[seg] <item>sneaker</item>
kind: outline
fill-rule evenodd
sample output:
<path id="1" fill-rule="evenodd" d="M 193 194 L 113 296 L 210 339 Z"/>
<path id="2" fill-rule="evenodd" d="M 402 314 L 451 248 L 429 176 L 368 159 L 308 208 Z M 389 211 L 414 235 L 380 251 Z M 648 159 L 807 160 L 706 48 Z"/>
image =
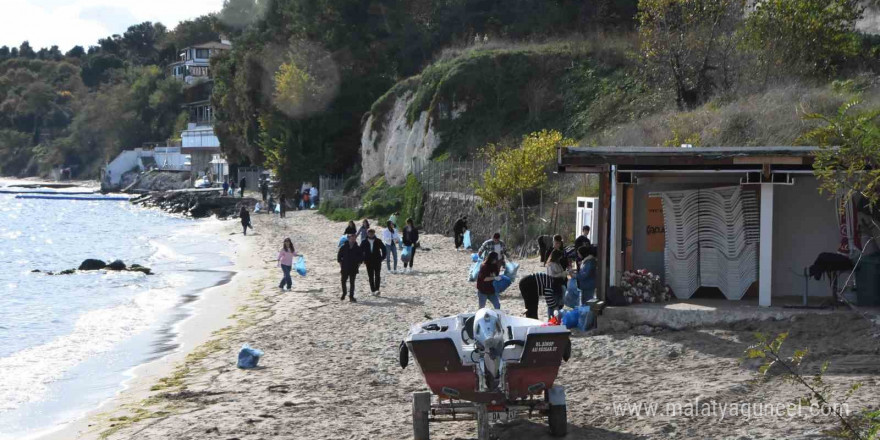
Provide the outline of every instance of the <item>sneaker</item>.
<path id="1" fill-rule="evenodd" d="M 381 295 L 380 292 L 381 291 L 376 291 L 375 294 L 376 297 L 379 297 Z"/>
<path id="2" fill-rule="evenodd" d="M 343 293 L 340 299 L 340 300 L 344 300 L 346 298 L 346 294 L 344 293 Z"/>
<path id="3" fill-rule="evenodd" d="M 350 297 L 349 300 L 350 302 L 355 303 L 358 301 L 353 297 Z"/>

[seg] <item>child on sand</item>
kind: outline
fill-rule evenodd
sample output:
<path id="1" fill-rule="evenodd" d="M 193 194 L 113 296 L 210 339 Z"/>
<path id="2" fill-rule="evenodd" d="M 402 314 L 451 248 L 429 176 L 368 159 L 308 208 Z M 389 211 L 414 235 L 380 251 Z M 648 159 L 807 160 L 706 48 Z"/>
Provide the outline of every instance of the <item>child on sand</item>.
<path id="1" fill-rule="evenodd" d="M 285 286 L 289 291 L 292 287 L 292 280 L 290 275 L 293 263 L 293 258 L 300 255 L 295 250 L 290 238 L 285 238 L 282 249 L 279 253 L 278 258 L 278 263 L 281 268 L 283 273 L 283 277 L 279 285 L 280 289 L 284 290 Z"/>
<path id="2" fill-rule="evenodd" d="M 477 291 L 479 304 L 479 308 L 484 308 L 488 299 L 496 309 L 501 309 L 500 302 L 494 288 L 492 282 L 501 279 L 499 274 L 500 270 L 498 256 L 497 252 L 490 252 L 487 258 L 481 265 L 477 278 Z"/>

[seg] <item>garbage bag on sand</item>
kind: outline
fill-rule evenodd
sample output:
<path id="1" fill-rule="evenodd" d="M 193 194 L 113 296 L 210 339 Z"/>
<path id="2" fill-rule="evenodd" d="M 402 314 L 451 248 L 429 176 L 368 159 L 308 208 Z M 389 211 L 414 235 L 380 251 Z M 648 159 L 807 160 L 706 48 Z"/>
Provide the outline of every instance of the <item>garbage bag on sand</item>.
<path id="1" fill-rule="evenodd" d="M 516 280 L 518 270 L 520 266 L 519 263 L 511 262 L 507 262 L 505 265 L 504 275 L 508 277 L 512 280 Z"/>
<path id="2" fill-rule="evenodd" d="M 587 331 L 593 328 L 595 321 L 596 317 L 594 311 L 593 313 L 589 306 L 581 306 L 575 309 L 578 313 L 578 329 L 582 331 Z"/>
<path id="3" fill-rule="evenodd" d="M 472 248 L 471 235 L 470 230 L 466 230 L 463 236 L 463 248 L 468 249 Z"/>
<path id="4" fill-rule="evenodd" d="M 305 276 L 307 272 L 305 262 L 304 256 L 299 256 L 295 264 L 295 269 L 297 273 L 301 276 Z"/>
<path id="5" fill-rule="evenodd" d="M 483 261 L 479 260 L 473 264 L 470 270 L 468 281 L 473 282 L 475 282 L 477 278 L 480 268 L 481 262 Z"/>
<path id="6" fill-rule="evenodd" d="M 281 204 L 279 203 L 275 205 L 275 209 L 273 210 L 277 213 L 280 213 L 281 211 Z"/>
<path id="7" fill-rule="evenodd" d="M 573 278 L 569 280 L 563 302 L 566 307 L 575 308 L 581 305 L 581 292 L 578 287 L 576 279 Z"/>
<path id="8" fill-rule="evenodd" d="M 347 243 L 348 239 L 349 238 L 345 235 L 343 235 L 340 239 L 338 245 L 340 248 Z"/>
<path id="9" fill-rule="evenodd" d="M 570 310 L 564 313 L 562 320 L 562 323 L 566 328 L 570 329 L 578 327 L 579 318 L 579 314 L 577 310 Z"/>
<path id="10" fill-rule="evenodd" d="M 512 279 L 506 276 L 507 275 L 502 275 L 500 280 L 493 281 L 493 287 L 496 294 L 500 294 L 506 290 L 512 283 Z"/>
<path id="11" fill-rule="evenodd" d="M 472 253 L 471 257 L 473 262 L 476 262 L 480 260 L 480 258 L 478 254 L 476 253 Z"/>
<path id="12" fill-rule="evenodd" d="M 261 350 L 251 348 L 248 344 L 244 344 L 241 349 L 238 356 L 238 368 L 246 369 L 255 368 L 257 365 L 261 356 L 264 354 Z"/>
<path id="13" fill-rule="evenodd" d="M 404 247 L 400 257 L 402 262 L 409 262 L 411 258 L 413 246 L 409 245 L 411 246 L 406 246 Z"/>

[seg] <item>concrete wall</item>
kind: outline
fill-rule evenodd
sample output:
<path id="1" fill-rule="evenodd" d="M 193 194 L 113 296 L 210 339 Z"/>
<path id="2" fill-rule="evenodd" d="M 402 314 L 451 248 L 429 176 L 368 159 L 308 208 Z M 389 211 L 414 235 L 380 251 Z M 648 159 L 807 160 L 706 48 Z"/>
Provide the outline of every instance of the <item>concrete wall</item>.
<path id="1" fill-rule="evenodd" d="M 804 267 L 809 266 L 820 252 L 834 251 L 837 247 L 838 235 L 834 212 L 834 204 L 818 193 L 816 179 L 811 176 L 797 176 L 793 186 L 778 185 L 775 190 L 774 207 L 773 279 L 772 284 L 773 296 L 799 295 L 803 293 L 805 282 L 801 274 Z M 647 252 L 646 245 L 647 195 L 652 192 L 672 191 L 726 186 L 739 184 L 739 176 L 715 175 L 688 177 L 639 177 L 639 184 L 635 185 L 633 211 L 633 259 L 634 269 L 647 269 L 664 277 L 664 252 Z M 830 292 L 826 281 L 811 280 L 809 286 L 810 296 L 828 296 Z M 754 190 L 760 195 L 760 188 L 753 185 Z"/>

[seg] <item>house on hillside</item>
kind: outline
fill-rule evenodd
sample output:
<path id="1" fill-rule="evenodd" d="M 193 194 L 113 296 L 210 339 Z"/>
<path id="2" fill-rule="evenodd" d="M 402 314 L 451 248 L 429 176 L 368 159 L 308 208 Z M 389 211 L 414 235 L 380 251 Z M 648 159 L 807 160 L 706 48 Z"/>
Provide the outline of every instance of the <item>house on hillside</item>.
<path id="1" fill-rule="evenodd" d="M 831 258 L 842 256 L 844 261 L 876 250 L 863 247 L 869 234 L 877 235 L 854 207 L 860 201 L 829 198 L 818 191 L 819 184 L 812 168 L 817 147 L 568 147 L 558 151 L 558 173 L 594 173 L 600 176 L 598 248 L 600 289 L 620 286 L 624 272 L 645 269 L 659 275 L 679 299 L 695 297 L 757 300 L 759 306 L 806 303 L 808 295 L 832 298 L 834 276 L 839 276 L 840 288 L 850 271 L 824 272 L 821 280 L 811 277 L 809 271 L 821 254 Z"/>
<path id="2" fill-rule="evenodd" d="M 213 80 L 210 68 L 210 58 L 231 49 L 231 42 L 222 38 L 220 42 L 208 42 L 185 48 L 180 52 L 178 61 L 169 65 L 168 70 L 170 75 L 186 84 L 184 109 L 190 114 L 186 129 L 181 132 L 181 152 L 190 155 L 191 168 L 193 179 L 207 175 L 215 182 L 223 181 L 228 175 L 228 165 L 220 152 L 220 143 L 213 129 L 214 115 L 210 101 L 213 88 Z"/>

